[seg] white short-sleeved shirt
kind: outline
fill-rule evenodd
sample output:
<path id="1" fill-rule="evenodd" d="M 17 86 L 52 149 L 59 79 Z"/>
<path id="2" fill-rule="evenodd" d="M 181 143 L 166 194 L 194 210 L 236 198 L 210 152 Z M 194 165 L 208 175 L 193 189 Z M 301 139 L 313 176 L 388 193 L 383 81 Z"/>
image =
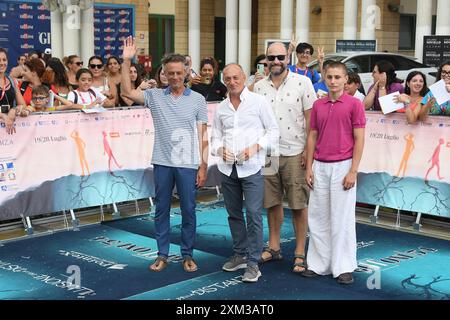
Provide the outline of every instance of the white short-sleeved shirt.
<path id="1" fill-rule="evenodd" d="M 100 98 L 100 104 L 105 100 L 107 99 L 99 90 L 93 87 L 91 87 L 89 91 L 85 92 L 82 92 L 78 90 L 79 89 L 69 92 L 67 99 L 68 100 L 72 102 L 75 102 L 75 94 L 77 94 L 77 102 L 75 103 L 82 105 L 86 104 L 90 104 L 96 100 L 98 98 Z M 95 95 L 90 91 L 92 90 L 95 94 Z"/>
<path id="2" fill-rule="evenodd" d="M 317 98 L 314 88 L 311 81 L 308 77 L 288 71 L 287 75 L 283 82 L 277 90 L 270 77 L 270 76 L 256 83 L 253 92 L 263 95 L 272 107 L 278 123 L 280 131 L 279 149 L 280 155 L 287 156 L 293 156 L 302 153 L 306 144 L 306 125 L 304 115 L 304 111 L 311 109 Z"/>

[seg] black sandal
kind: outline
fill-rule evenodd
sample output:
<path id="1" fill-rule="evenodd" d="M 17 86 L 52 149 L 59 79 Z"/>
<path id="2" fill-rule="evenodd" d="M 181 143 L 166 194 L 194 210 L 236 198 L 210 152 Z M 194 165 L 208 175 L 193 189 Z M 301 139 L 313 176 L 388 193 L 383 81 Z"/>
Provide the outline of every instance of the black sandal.
<path id="1" fill-rule="evenodd" d="M 282 260 L 281 249 L 277 250 L 274 250 L 270 248 L 266 248 L 262 251 L 270 253 L 270 255 L 269 257 L 264 259 L 261 257 L 261 261 L 264 262 L 266 262 L 274 260 Z"/>
<path id="2" fill-rule="evenodd" d="M 306 268 L 307 268 L 306 263 L 306 259 L 305 255 L 299 255 L 295 254 L 294 257 L 294 259 L 293 270 L 291 270 L 295 273 L 301 273 L 305 272 Z M 297 267 L 300 267 L 304 269 L 300 271 L 295 271 L 296 266 Z M 297 259 L 302 259 L 302 261 L 297 263 L 294 261 Z"/>

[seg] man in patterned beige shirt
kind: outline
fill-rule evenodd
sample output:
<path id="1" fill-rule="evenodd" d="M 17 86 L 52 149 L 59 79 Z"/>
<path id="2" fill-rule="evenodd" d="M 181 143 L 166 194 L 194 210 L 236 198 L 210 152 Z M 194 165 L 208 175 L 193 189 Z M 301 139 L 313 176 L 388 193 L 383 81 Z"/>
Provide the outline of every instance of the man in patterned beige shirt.
<path id="1" fill-rule="evenodd" d="M 275 114 L 280 130 L 279 151 L 271 155 L 271 163 L 278 163 L 278 170 L 265 172 L 265 184 L 264 207 L 268 208 L 269 244 L 262 254 L 261 261 L 266 262 L 272 260 L 278 260 L 282 258 L 280 246 L 280 231 L 284 216 L 283 211 L 283 200 L 285 196 L 293 215 L 293 225 L 296 237 L 296 248 L 294 254 L 294 261 L 293 272 L 301 273 L 306 269 L 305 250 L 306 235 L 308 227 L 307 218 L 307 207 L 309 191 L 305 181 L 305 156 L 304 152 L 309 124 L 310 109 L 316 99 L 316 95 L 310 79 L 306 77 L 289 71 L 287 67 L 288 61 L 287 51 L 283 43 L 272 43 L 267 50 L 267 59 L 270 72 L 269 76 L 255 84 L 254 92 L 263 95 L 271 105 Z"/>

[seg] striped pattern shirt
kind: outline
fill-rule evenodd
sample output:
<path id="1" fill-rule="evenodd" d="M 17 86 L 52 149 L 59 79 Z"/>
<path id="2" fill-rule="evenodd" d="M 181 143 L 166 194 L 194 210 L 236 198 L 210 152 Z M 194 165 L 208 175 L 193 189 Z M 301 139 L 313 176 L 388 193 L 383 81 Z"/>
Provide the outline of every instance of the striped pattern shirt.
<path id="1" fill-rule="evenodd" d="M 199 146 L 197 126 L 198 123 L 207 124 L 208 120 L 207 105 L 204 97 L 198 93 L 186 88 L 182 96 L 176 97 L 172 96 L 170 87 L 163 89 L 148 89 L 144 92 L 145 106 L 149 108 L 152 115 L 155 131 L 154 147 L 152 157 L 152 164 L 174 167 L 197 169 L 201 163 L 199 153 Z"/>

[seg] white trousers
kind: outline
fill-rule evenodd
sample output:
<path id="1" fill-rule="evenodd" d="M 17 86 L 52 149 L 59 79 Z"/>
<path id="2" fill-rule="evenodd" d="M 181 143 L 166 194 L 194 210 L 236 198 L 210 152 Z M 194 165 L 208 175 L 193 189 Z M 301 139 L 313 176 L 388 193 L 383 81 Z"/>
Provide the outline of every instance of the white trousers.
<path id="1" fill-rule="evenodd" d="M 343 273 L 352 272 L 357 268 L 356 251 L 356 233 L 355 218 L 356 196 L 356 185 L 349 190 L 344 190 L 343 185 L 343 181 L 350 169 L 352 161 L 351 159 L 339 162 L 329 163 L 314 161 L 313 165 L 314 175 L 314 190 L 311 190 L 308 211 L 308 222 L 310 235 L 307 256 L 307 265 L 309 269 L 321 275 L 326 275 L 331 274 L 336 277 Z"/>

